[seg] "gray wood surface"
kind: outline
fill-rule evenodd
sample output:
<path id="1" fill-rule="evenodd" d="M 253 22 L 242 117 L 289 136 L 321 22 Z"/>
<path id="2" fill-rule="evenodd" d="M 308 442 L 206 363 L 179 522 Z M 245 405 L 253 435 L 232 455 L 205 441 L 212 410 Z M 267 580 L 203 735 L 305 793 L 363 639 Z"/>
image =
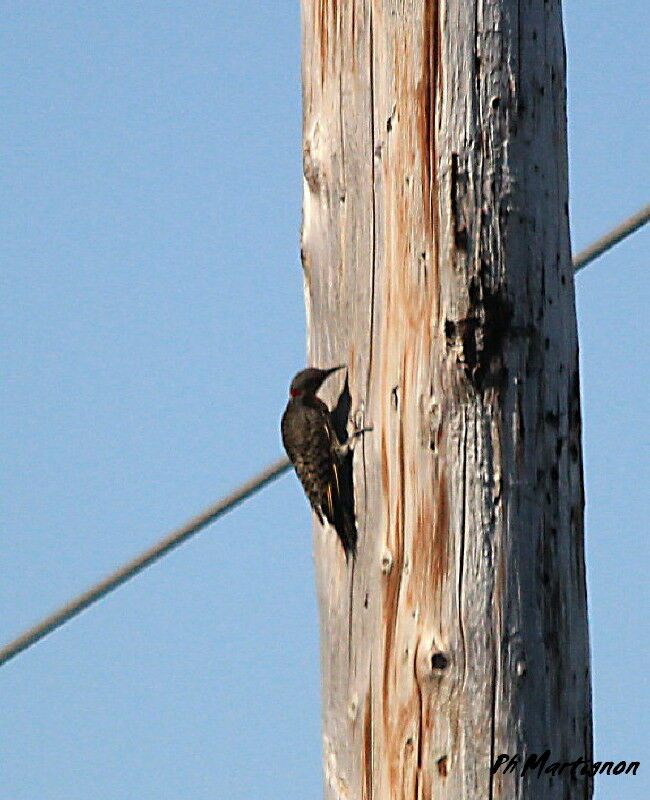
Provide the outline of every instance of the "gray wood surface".
<path id="1" fill-rule="evenodd" d="M 348 566 L 334 532 L 316 525 L 314 542 L 321 625 L 324 784 L 326 800 L 416 798 L 531 798 L 543 800 L 590 797 L 591 781 L 583 775 L 491 774 L 490 766 L 500 753 L 527 755 L 550 749 L 552 762 L 591 756 L 591 706 L 583 536 L 583 494 L 576 319 L 568 223 L 564 42 L 558 0 L 375 0 L 303 0 L 304 201 L 302 248 L 310 364 L 324 367 L 346 362 L 356 422 L 375 427 L 355 448 L 354 471 L 359 553 Z M 345 379 L 336 377 L 320 394 L 334 403 Z"/>

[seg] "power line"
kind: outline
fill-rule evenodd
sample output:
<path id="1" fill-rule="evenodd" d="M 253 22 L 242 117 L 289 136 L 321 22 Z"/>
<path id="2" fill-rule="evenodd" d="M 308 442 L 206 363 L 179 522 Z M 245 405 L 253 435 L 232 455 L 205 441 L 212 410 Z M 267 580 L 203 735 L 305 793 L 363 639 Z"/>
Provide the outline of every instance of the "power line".
<path id="1" fill-rule="evenodd" d="M 83 593 L 0 649 L 0 666 L 39 641 L 69 620 L 162 557 L 288 470 L 291 466 L 288 458 L 281 458 L 222 499 L 199 514 Z M 650 204 L 586 248 L 573 259 L 574 271 L 580 270 L 606 251 L 644 225 L 650 218 Z"/>
<path id="2" fill-rule="evenodd" d="M 574 273 L 582 269 L 616 244 L 640 228 L 650 220 L 650 204 L 646 206 L 608 233 L 594 242 L 575 256 L 573 260 Z"/>
<path id="3" fill-rule="evenodd" d="M 234 491 L 140 554 L 14 640 L 0 650 L 0 666 L 40 640 L 88 607 L 162 557 L 227 512 L 288 470 L 290 463 L 286 457 L 278 460 Z"/>

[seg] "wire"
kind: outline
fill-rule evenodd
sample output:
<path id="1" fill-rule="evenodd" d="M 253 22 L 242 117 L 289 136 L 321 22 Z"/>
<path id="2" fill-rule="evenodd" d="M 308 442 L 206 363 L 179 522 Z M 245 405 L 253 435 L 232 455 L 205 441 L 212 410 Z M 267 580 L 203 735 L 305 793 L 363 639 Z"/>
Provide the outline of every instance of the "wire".
<path id="1" fill-rule="evenodd" d="M 278 460 L 234 491 L 140 554 L 14 640 L 0 650 L 0 666 L 40 640 L 75 616 L 184 542 L 189 538 L 255 493 L 288 470 L 291 464 L 286 457 Z"/>
<path id="2" fill-rule="evenodd" d="M 583 250 L 573 259 L 574 272 L 578 272 L 605 252 L 622 240 L 640 228 L 650 220 L 650 204 L 646 206 L 611 231 Z"/>
<path id="3" fill-rule="evenodd" d="M 0 667 L 20 653 L 35 644 L 50 633 L 181 544 L 192 536 L 287 471 L 291 465 L 287 458 L 281 458 L 234 491 L 140 554 L 52 614 L 0 649 Z M 577 255 L 572 262 L 576 273 L 603 253 L 638 229 L 650 219 L 650 204 Z"/>

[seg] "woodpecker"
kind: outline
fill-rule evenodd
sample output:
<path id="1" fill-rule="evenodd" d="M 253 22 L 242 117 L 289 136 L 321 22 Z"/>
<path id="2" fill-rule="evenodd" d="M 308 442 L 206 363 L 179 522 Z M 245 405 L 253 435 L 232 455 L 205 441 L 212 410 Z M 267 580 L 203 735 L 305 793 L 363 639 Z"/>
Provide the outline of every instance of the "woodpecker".
<path id="1" fill-rule="evenodd" d="M 281 434 L 284 447 L 302 484 L 308 499 L 321 524 L 326 520 L 335 528 L 344 550 L 347 560 L 356 553 L 357 532 L 352 510 L 346 505 L 341 486 L 342 475 L 341 466 L 356 437 L 369 429 L 356 430 L 345 444 L 340 443 L 333 427 L 329 409 L 316 393 L 326 378 L 346 365 L 342 365 L 328 369 L 308 368 L 297 373 L 290 385 L 290 397 L 281 421 Z"/>

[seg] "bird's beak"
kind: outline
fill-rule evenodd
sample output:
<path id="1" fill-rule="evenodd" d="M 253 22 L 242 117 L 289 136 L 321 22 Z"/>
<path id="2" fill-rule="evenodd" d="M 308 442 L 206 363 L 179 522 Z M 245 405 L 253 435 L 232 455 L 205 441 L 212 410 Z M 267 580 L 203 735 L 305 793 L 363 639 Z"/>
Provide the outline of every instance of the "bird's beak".
<path id="1" fill-rule="evenodd" d="M 326 370 L 325 369 L 326 377 L 335 372 L 341 369 L 343 369 L 347 367 L 346 363 Z"/>

